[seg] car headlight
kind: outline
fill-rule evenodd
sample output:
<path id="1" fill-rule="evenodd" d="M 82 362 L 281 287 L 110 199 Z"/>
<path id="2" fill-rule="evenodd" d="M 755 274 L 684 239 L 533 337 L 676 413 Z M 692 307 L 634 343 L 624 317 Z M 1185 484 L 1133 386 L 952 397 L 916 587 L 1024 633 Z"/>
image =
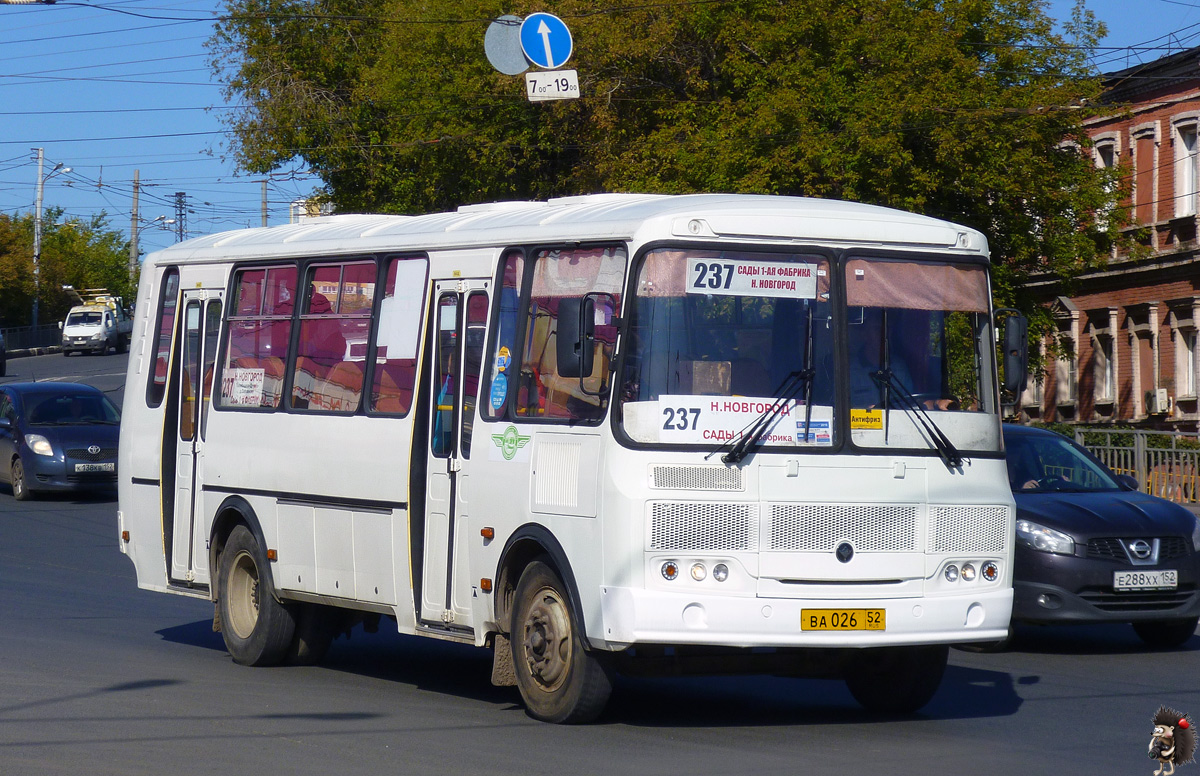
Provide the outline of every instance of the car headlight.
<path id="1" fill-rule="evenodd" d="M 99 332 L 91 336 L 92 341 L 93 340 L 98 340 L 102 339 L 104 335 L 103 332 Z"/>
<path id="2" fill-rule="evenodd" d="M 1016 531 L 1018 538 L 1028 546 L 1036 550 L 1051 553 L 1069 555 L 1074 555 L 1074 541 L 1072 537 L 1066 534 L 1026 520 L 1017 520 Z"/>
<path id="3" fill-rule="evenodd" d="M 46 437 L 38 434 L 26 434 L 25 439 L 26 445 L 36 454 L 46 456 L 53 456 L 54 454 L 52 446 Z"/>

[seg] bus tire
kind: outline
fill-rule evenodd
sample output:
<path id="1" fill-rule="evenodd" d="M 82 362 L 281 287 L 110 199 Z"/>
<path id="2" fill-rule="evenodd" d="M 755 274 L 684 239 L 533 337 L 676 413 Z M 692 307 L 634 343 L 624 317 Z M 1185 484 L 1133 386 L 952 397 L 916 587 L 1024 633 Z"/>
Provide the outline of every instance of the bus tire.
<path id="1" fill-rule="evenodd" d="M 258 666 L 278 665 L 286 658 L 295 632 L 296 624 L 293 612 L 276 600 L 264 552 L 248 528 L 239 524 L 231 532 L 220 556 L 219 585 L 218 589 L 222 636 L 233 661 L 243 665 Z"/>
<path id="2" fill-rule="evenodd" d="M 341 620 L 341 614 L 336 608 L 320 604 L 303 603 L 290 606 L 295 613 L 295 630 L 285 658 L 287 665 L 308 666 L 317 665 L 321 663 L 337 633 Z"/>
<path id="3" fill-rule="evenodd" d="M 542 561 L 534 561 L 526 567 L 516 588 L 511 631 L 511 645 L 517 685 L 530 716 L 541 721 L 571 724 L 591 722 L 603 711 L 612 690 L 612 678 L 608 662 L 585 648 L 567 596 L 566 587 L 555 570 Z"/>
<path id="4" fill-rule="evenodd" d="M 949 647 L 945 645 L 877 648 L 858 651 L 846 667 L 845 682 L 852 695 L 868 711 L 893 714 L 906 714 L 914 712 L 926 705 L 935 694 L 942 680 L 948 657 Z"/>

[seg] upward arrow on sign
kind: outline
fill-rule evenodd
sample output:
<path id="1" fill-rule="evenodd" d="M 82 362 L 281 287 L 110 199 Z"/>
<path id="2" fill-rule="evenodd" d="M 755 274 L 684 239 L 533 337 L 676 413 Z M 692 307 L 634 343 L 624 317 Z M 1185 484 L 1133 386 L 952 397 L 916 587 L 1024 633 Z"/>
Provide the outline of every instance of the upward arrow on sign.
<path id="1" fill-rule="evenodd" d="M 547 61 L 546 68 L 552 68 L 556 66 L 554 60 L 551 42 L 550 38 L 551 34 L 551 29 L 544 19 L 539 21 L 539 25 L 537 30 L 537 34 L 542 37 L 546 61 Z"/>

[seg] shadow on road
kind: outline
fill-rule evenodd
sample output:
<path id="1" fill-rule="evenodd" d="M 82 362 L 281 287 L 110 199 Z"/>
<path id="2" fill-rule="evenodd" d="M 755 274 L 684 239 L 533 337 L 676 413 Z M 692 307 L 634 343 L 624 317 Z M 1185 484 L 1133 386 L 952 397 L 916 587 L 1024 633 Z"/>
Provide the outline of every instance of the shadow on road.
<path id="1" fill-rule="evenodd" d="M 1153 652 L 1167 655 L 1184 652 L 1192 652 L 1200 649 L 1200 639 L 1195 634 L 1184 645 L 1171 649 L 1151 649 L 1135 633 L 1129 623 L 1077 625 L 1015 625 L 1015 636 L 1009 651 L 1037 654 L 1086 655 L 1106 655 L 1137 654 Z"/>
<path id="2" fill-rule="evenodd" d="M 613 697 L 600 723 L 656 727 L 697 726 L 839 725 L 894 721 L 898 719 L 931 720 L 1005 717 L 1016 713 L 1022 702 L 1015 686 L 1036 681 L 1032 678 L 1015 679 L 1012 673 L 950 664 L 936 697 L 917 715 L 898 716 L 866 713 L 854 700 L 841 681 L 799 679 L 760 675 L 666 678 L 618 677 Z M 522 706 L 516 688 L 497 688 L 490 684 L 492 654 L 490 650 L 387 632 L 386 621 L 378 634 L 369 634 L 356 627 L 350 639 L 338 638 L 320 669 L 282 669 L 337 671 L 492 704 L 508 704 L 513 710 Z M 224 652 L 221 636 L 211 630 L 210 619 L 157 631 L 164 640 Z"/>

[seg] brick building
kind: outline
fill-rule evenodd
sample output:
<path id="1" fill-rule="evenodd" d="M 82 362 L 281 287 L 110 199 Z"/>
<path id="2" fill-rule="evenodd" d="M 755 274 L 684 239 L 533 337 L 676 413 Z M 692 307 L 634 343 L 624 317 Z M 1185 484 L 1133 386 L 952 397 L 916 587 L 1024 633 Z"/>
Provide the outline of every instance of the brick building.
<path id="1" fill-rule="evenodd" d="M 1085 126 L 1095 143 L 1093 153 L 1097 166 L 1123 165 L 1131 180 L 1132 232 L 1146 249 L 1144 257 L 1133 258 L 1125 252 L 1114 255 L 1106 268 L 1084 275 L 1067 298 L 1053 278 L 1035 279 L 1027 286 L 1050 306 L 1060 333 L 1071 341 L 1075 353 L 1052 364 L 1043 383 L 1031 381 L 1019 404 L 1022 419 L 1100 425 L 1114 423 L 1197 432 L 1200 419 L 1200 252 L 1197 245 L 1198 131 L 1200 124 L 1200 51 L 1198 47 L 1108 75 L 1105 102 L 1114 106 L 1113 113 L 1088 121 Z"/>

